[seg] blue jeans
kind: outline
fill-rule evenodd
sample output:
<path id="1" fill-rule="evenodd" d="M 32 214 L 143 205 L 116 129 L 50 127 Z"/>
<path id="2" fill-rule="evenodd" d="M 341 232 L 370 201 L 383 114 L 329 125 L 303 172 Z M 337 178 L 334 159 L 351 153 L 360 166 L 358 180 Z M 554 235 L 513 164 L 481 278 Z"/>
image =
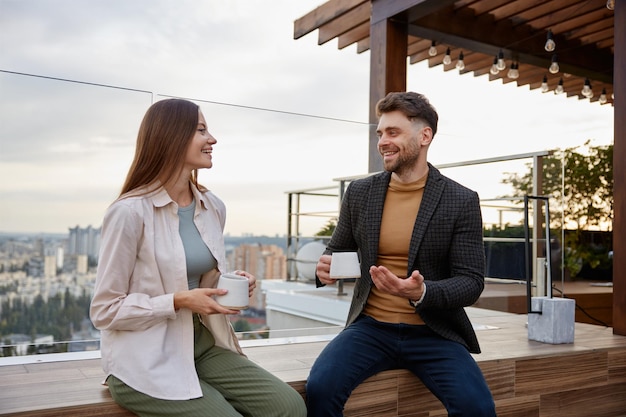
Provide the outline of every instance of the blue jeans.
<path id="1" fill-rule="evenodd" d="M 321 353 L 312 367 L 306 386 L 308 417 L 333 417 L 342 416 L 344 406 L 353 390 L 367 378 L 382 371 L 392 369 L 407 369 L 416 375 L 424 384 L 445 406 L 450 416 L 491 417 L 496 416 L 493 398 L 480 369 L 469 352 L 463 345 L 441 337 L 424 325 L 394 324 L 379 322 L 368 316 L 361 316 L 331 341 Z"/>

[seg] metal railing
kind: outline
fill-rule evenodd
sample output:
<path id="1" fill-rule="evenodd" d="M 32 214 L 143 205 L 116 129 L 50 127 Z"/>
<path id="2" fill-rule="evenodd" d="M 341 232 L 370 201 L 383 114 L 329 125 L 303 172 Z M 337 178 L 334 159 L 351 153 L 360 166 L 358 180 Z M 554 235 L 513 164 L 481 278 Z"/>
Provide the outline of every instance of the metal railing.
<path id="1" fill-rule="evenodd" d="M 297 262 L 304 263 L 310 262 L 312 260 L 298 259 L 298 251 L 302 246 L 302 242 L 308 243 L 312 239 L 326 239 L 330 237 L 310 236 L 304 236 L 300 234 L 300 223 L 303 218 L 309 216 L 325 217 L 329 219 L 337 217 L 343 196 L 348 185 L 352 181 L 376 174 L 376 173 L 335 178 L 333 179 L 337 184 L 333 186 L 288 191 L 287 256 L 288 268 L 288 280 L 298 279 Z M 466 167 L 525 159 L 532 159 L 533 189 L 537 194 L 541 194 L 542 190 L 541 180 L 543 167 L 543 157 L 552 155 L 554 151 L 539 151 L 526 153 L 436 165 L 438 169 L 443 170 L 450 168 Z M 337 198 L 336 210 L 322 211 L 302 211 L 302 196 L 319 196 Z M 531 257 L 533 264 L 528 275 L 534 276 L 538 274 L 536 262 L 543 240 L 540 235 L 540 227 L 533 227 L 531 231 L 532 236 L 529 240 Z M 505 211 L 518 211 L 527 210 L 519 207 L 497 204 L 493 202 L 512 201 L 519 201 L 521 197 L 511 197 L 509 198 L 499 198 L 481 199 L 481 206 L 499 209 L 500 216 Z M 541 213 L 536 199 L 533 199 L 532 225 L 542 225 Z M 505 238 L 512 242 L 525 242 L 525 237 Z M 338 287 L 338 295 L 345 295 L 342 281 Z M 484 237 L 486 242 L 495 241 L 502 238 Z M 329 194 L 328 190 L 336 191 Z M 548 230 L 550 223 L 546 223 Z M 525 281 L 529 281 L 527 276 Z"/>

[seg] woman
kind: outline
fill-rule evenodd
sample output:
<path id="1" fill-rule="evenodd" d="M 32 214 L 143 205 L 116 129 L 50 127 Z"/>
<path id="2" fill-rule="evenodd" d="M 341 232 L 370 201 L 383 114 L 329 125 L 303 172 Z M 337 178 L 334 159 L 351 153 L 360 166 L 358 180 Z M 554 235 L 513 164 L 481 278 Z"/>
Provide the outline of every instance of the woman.
<path id="1" fill-rule="evenodd" d="M 102 332 L 101 347 L 103 368 L 107 376 L 106 382 L 115 401 L 123 407 L 141 416 L 304 416 L 306 412 L 303 400 L 295 390 L 249 360 L 243 355 L 227 316 L 238 312 L 219 305 L 212 297 L 226 292 L 215 288 L 218 279 L 225 266 L 223 231 L 225 220 L 225 207 L 222 201 L 197 182 L 197 169 L 211 168 L 213 146 L 218 142 L 207 130 L 205 118 L 197 105 L 186 100 L 168 99 L 153 104 L 148 110 L 139 129 L 134 159 L 119 197 L 108 209 L 104 218 L 98 270 L 90 314 L 93 324 Z M 235 271 L 249 280 L 249 294 L 255 289 L 255 277 L 246 272 Z"/>

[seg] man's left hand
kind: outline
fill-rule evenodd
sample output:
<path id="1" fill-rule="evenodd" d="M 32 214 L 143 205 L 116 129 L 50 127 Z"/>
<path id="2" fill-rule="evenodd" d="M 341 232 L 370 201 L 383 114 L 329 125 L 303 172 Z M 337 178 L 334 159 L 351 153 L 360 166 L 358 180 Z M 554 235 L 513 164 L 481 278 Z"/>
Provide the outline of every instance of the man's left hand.
<path id="1" fill-rule="evenodd" d="M 373 282 L 379 290 L 389 294 L 413 300 L 417 300 L 420 299 L 424 290 L 424 278 L 417 270 L 412 272 L 411 276 L 410 276 L 405 279 L 400 278 L 391 272 L 384 266 L 370 266 L 370 273 Z"/>

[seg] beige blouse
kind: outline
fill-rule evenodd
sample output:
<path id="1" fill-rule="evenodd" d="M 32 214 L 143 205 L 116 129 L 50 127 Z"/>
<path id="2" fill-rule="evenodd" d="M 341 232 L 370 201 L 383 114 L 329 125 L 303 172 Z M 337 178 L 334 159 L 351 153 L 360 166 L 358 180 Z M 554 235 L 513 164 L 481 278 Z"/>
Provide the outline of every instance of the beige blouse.
<path id="1" fill-rule="evenodd" d="M 90 310 L 90 317 L 96 328 L 101 331 L 101 352 L 103 369 L 108 377 L 111 373 L 136 390 L 156 398 L 172 400 L 181 400 L 201 397 L 202 393 L 194 364 L 194 336 L 192 312 L 186 309 L 174 310 L 173 293 L 188 289 L 184 247 L 179 234 L 177 205 L 160 186 L 148 195 L 123 196 L 112 204 L 106 212 L 102 229 L 101 244 L 95 288 Z M 222 269 L 226 266 L 223 233 L 225 222 L 225 207 L 222 201 L 210 192 L 201 192 L 192 186 L 196 203 L 194 221 L 204 241 L 217 261 L 217 268 L 204 274 L 200 282 L 200 287 L 214 287 Z M 214 335 L 217 345 L 242 353 L 227 316 L 219 314 L 203 316 L 203 321 Z"/>

